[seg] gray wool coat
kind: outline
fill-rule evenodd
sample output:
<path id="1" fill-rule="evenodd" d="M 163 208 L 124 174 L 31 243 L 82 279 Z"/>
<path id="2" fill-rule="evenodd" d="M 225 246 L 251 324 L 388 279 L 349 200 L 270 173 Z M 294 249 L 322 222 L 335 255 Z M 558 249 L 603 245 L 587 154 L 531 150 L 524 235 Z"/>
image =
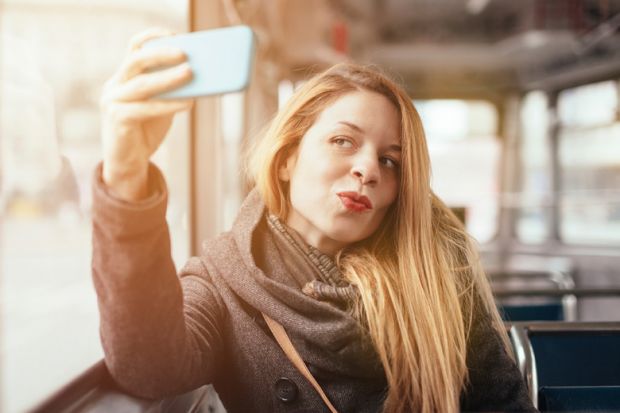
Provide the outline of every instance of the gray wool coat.
<path id="1" fill-rule="evenodd" d="M 149 175 L 150 197 L 142 202 L 128 203 L 117 199 L 108 193 L 101 179 L 101 164 L 93 181 L 93 248 L 92 271 L 100 312 L 100 329 L 106 364 L 116 382 L 129 393 L 146 398 L 163 398 L 212 383 L 229 413 L 254 412 L 322 412 L 327 410 L 318 394 L 289 361 L 270 333 L 259 312 L 265 313 L 282 324 L 313 374 L 339 412 L 380 412 L 387 383 L 376 355 L 360 337 L 356 322 L 344 310 L 304 295 L 284 266 L 263 219 L 264 205 L 256 192 L 252 192 L 243 204 L 232 230 L 205 244 L 201 256 L 191 258 L 177 275 L 170 253 L 170 239 L 165 218 L 167 199 L 166 184 L 159 170 L 151 164 Z M 470 383 L 461 396 L 461 410 L 482 411 L 535 411 L 529 400 L 524 383 L 515 365 L 503 349 L 500 339 L 484 317 L 477 317 L 468 351 Z"/>

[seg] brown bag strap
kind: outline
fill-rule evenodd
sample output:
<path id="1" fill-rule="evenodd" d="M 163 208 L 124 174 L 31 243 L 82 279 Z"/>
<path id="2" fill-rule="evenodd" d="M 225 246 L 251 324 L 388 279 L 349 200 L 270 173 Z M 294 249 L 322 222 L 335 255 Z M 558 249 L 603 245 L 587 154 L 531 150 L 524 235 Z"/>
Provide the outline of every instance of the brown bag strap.
<path id="1" fill-rule="evenodd" d="M 332 413 L 338 413 L 334 406 L 331 403 L 319 384 L 309 371 L 305 363 L 295 348 L 284 328 L 281 324 L 262 313 L 263 317 L 276 340 L 289 359 L 302 374 L 314 387 Z"/>

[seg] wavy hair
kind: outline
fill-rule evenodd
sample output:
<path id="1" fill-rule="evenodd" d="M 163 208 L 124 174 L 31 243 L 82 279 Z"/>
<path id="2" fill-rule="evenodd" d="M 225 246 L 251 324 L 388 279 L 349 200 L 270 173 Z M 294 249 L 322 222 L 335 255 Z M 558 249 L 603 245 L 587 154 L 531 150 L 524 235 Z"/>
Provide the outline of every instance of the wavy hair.
<path id="1" fill-rule="evenodd" d="M 277 114 L 263 137 L 250 151 L 249 172 L 269 211 L 286 220 L 290 207 L 286 184 L 278 178 L 278 169 L 296 149 L 304 135 L 323 110 L 343 95 L 359 90 L 376 92 L 388 98 L 399 111 L 402 154 L 398 195 L 379 228 L 368 238 L 352 245 L 339 252 L 336 259 L 343 274 L 360 292 L 355 308 L 361 324 L 369 335 L 382 363 L 388 383 L 384 412 L 418 411 L 423 412 L 458 412 L 460 392 L 467 383 L 467 343 L 474 313 L 483 312 L 489 315 L 493 325 L 507 343 L 488 283 L 480 265 L 475 246 L 458 219 L 430 189 L 430 161 L 423 127 L 419 116 L 406 92 L 394 82 L 374 68 L 345 63 L 333 67 L 307 81 Z"/>

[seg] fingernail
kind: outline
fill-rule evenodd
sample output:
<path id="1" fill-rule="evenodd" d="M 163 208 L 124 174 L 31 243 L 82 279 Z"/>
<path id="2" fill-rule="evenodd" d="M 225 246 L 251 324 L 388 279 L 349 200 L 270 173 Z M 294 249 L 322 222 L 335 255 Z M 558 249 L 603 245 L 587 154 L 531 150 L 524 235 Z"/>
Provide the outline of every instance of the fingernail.
<path id="1" fill-rule="evenodd" d="M 191 67 L 189 63 L 183 63 L 179 65 L 179 71 L 183 73 L 183 74 L 192 72 Z"/>

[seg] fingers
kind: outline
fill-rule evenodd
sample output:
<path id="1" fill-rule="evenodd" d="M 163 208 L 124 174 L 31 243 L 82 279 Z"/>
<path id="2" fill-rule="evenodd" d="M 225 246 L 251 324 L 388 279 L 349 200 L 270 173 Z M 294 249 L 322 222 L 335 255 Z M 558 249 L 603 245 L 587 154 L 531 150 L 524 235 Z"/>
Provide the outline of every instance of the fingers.
<path id="1" fill-rule="evenodd" d="M 130 40 L 129 49 L 129 54 L 120 68 L 105 85 L 100 103 L 103 108 L 119 102 L 134 102 L 146 100 L 164 92 L 172 90 L 190 81 L 193 75 L 185 54 L 181 49 L 171 47 L 141 48 L 145 42 L 160 37 L 174 35 L 171 30 L 160 28 L 152 28 L 136 35 Z M 166 69 L 156 70 L 163 67 Z"/>
<path id="2" fill-rule="evenodd" d="M 140 74 L 132 78 L 127 81 L 116 85 L 107 92 L 103 99 L 105 101 L 120 101 L 127 102 L 145 100 L 164 92 L 172 90 L 190 81 L 192 77 L 192 72 L 188 63 L 184 63 L 173 67 L 149 73 Z"/>
<path id="3" fill-rule="evenodd" d="M 149 40 L 156 38 L 174 35 L 176 33 L 171 30 L 159 27 L 154 27 L 156 28 L 151 28 L 137 34 L 130 39 L 128 47 L 128 53 L 130 54 L 136 51 L 141 48 L 143 44 Z"/>
<path id="4" fill-rule="evenodd" d="M 118 120 L 141 120 L 174 114 L 178 112 L 189 110 L 193 105 L 194 100 L 184 100 L 154 100 L 143 102 L 121 102 L 115 103 L 113 109 L 120 119 Z"/>
<path id="5" fill-rule="evenodd" d="M 120 81 L 125 81 L 148 70 L 160 67 L 171 66 L 179 64 L 187 60 L 186 56 L 181 49 L 171 48 L 159 48 L 155 49 L 139 50 L 129 56 L 118 72 L 117 75 Z"/>

